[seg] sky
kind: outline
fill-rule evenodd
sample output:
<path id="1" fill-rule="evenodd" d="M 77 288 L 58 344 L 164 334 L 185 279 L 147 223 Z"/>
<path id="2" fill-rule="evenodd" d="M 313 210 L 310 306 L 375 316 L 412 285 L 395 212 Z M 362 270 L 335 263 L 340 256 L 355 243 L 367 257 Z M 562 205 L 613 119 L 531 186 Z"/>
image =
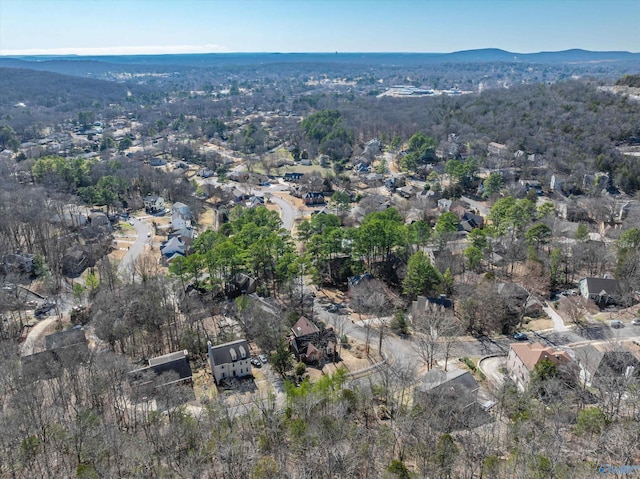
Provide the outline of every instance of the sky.
<path id="1" fill-rule="evenodd" d="M 108 0 L 0 0 L 0 55 L 83 54 L 88 55 L 235 52 L 445 52 L 483 48 L 498 48 L 519 53 L 562 50 L 576 48 L 599 51 L 618 50 L 640 52 L 640 0 Z"/>

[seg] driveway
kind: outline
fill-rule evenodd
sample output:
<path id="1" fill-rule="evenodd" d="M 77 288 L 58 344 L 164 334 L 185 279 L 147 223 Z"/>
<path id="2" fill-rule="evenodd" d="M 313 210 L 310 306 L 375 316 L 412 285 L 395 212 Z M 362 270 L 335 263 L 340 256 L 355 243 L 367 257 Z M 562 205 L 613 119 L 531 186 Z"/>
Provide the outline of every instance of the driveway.
<path id="1" fill-rule="evenodd" d="M 130 217 L 130 223 L 135 228 L 137 235 L 136 241 L 131 245 L 120 263 L 119 263 L 117 271 L 120 276 L 130 273 L 131 269 L 137 258 L 142 252 L 144 250 L 144 246 L 148 239 L 147 235 L 151 235 L 151 227 L 146 223 L 135 217 Z"/>
<path id="2" fill-rule="evenodd" d="M 565 332 L 570 330 L 566 327 L 563 319 L 547 301 L 543 307 L 546 314 L 552 319 L 553 325 L 553 332 Z"/>
<path id="3" fill-rule="evenodd" d="M 501 388 L 504 383 L 504 374 L 500 370 L 506 367 L 506 356 L 498 356 L 496 357 L 488 357 L 481 360 L 479 364 L 479 368 L 485 375 L 492 385 L 497 389 Z"/>

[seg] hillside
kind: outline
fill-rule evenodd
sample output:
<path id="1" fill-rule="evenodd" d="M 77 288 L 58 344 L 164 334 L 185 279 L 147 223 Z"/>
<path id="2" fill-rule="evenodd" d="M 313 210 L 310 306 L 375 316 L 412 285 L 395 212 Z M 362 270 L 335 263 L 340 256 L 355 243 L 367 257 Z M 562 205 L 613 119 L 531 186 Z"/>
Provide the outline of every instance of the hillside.
<path id="1" fill-rule="evenodd" d="M 121 102 L 126 98 L 128 89 L 125 85 L 101 80 L 80 78 L 51 72 L 42 72 L 19 68 L 0 68 L 0 108 L 12 108 L 21 103 L 29 107 L 56 108 L 64 106 L 66 108 L 83 108 L 97 101 L 102 103 Z"/>

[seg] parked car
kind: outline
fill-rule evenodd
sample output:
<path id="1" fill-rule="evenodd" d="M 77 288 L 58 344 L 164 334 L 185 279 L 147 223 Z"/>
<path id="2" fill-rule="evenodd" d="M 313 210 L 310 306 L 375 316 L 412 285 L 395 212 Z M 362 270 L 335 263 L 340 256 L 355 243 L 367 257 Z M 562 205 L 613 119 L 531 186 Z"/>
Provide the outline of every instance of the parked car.
<path id="1" fill-rule="evenodd" d="M 632 325 L 640 325 L 640 319 L 633 319 L 631 322 Z"/>
<path id="2" fill-rule="evenodd" d="M 262 363 L 267 363 L 268 360 L 266 355 L 262 354 L 261 355 L 260 353 L 259 358 Z"/>
<path id="3" fill-rule="evenodd" d="M 515 333 L 513 336 L 513 338 L 520 341 L 524 341 L 528 340 L 528 337 L 526 333 L 518 332 L 520 333 Z"/>
<path id="4" fill-rule="evenodd" d="M 263 365 L 262 364 L 260 360 L 256 358 L 252 358 L 251 361 L 251 363 L 254 367 L 259 368 Z"/>
<path id="5" fill-rule="evenodd" d="M 624 327 L 624 323 L 620 320 L 619 319 L 615 319 L 610 321 L 610 327 L 617 329 L 622 328 Z"/>
<path id="6" fill-rule="evenodd" d="M 37 317 L 47 314 L 50 311 L 56 306 L 56 303 L 47 300 L 35 308 L 34 315 Z"/>

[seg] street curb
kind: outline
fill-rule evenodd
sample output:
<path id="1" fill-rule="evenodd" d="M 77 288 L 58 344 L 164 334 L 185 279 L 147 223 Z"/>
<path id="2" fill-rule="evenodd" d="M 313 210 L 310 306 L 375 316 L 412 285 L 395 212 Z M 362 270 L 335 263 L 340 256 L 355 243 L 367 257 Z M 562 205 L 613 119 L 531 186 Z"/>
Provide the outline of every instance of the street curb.
<path id="1" fill-rule="evenodd" d="M 483 374 L 485 378 L 489 378 L 485 372 L 482 368 L 481 363 L 486 359 L 497 357 L 507 357 L 507 355 L 503 354 L 492 354 L 490 355 L 484 356 L 478 360 L 477 367 L 478 370 Z"/>

